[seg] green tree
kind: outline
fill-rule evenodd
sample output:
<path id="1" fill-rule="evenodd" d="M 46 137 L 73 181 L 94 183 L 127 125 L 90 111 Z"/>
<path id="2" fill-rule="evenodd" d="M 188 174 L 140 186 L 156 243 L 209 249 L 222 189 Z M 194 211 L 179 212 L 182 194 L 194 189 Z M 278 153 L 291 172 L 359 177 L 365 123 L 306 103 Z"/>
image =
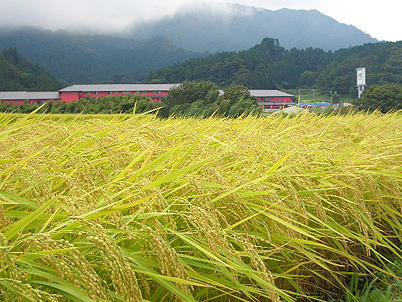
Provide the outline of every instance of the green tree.
<path id="1" fill-rule="evenodd" d="M 24 90 L 29 91 L 57 91 L 60 86 L 54 77 L 48 74 L 40 67 L 19 56 L 15 48 L 9 48 L 0 53 L 0 91 L 20 91 Z"/>
<path id="2" fill-rule="evenodd" d="M 377 109 L 384 113 L 393 110 L 398 110 L 402 109 L 402 85 L 398 84 L 389 84 L 385 85 L 374 85 L 365 90 L 362 95 L 362 98 L 355 100 L 355 104 L 359 109 L 372 111 Z"/>
<path id="3" fill-rule="evenodd" d="M 333 104 L 339 103 L 340 101 L 340 96 L 338 92 L 335 92 L 332 96 L 332 100 Z"/>
<path id="4" fill-rule="evenodd" d="M 230 100 L 232 105 L 238 101 L 243 98 L 246 99 L 253 99 L 248 88 L 242 85 L 233 85 L 223 90 L 223 98 L 226 99 Z"/>
<path id="5" fill-rule="evenodd" d="M 245 111 L 250 112 L 258 107 L 257 102 L 254 97 L 252 97 L 248 88 L 242 85 L 231 85 L 231 86 L 223 90 L 223 94 L 220 95 L 215 105 L 215 110 L 217 115 L 222 116 L 230 116 L 235 117 L 241 114 Z"/>
<path id="6" fill-rule="evenodd" d="M 243 114 L 258 114 L 261 112 L 261 108 L 258 106 L 256 101 L 252 99 L 247 99 L 243 97 L 240 99 L 232 106 L 231 107 L 229 111 L 229 116 L 233 117 L 237 117 Z"/>
<path id="7" fill-rule="evenodd" d="M 209 105 L 213 104 L 216 100 L 219 94 L 218 88 L 216 84 L 212 82 L 208 81 L 185 81 L 178 86 L 171 89 L 169 92 L 167 99 L 165 103 L 168 109 L 167 115 L 175 114 L 178 115 L 203 115 L 205 108 Z M 197 101 L 196 105 L 191 106 L 191 105 Z"/>

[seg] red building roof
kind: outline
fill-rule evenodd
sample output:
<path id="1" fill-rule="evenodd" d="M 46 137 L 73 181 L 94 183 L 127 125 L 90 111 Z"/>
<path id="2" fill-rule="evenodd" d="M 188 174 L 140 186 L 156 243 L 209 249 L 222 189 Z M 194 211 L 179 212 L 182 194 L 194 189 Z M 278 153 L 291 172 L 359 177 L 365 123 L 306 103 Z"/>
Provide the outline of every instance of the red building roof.
<path id="1" fill-rule="evenodd" d="M 180 84 L 89 84 L 87 85 L 75 85 L 69 86 L 58 91 L 61 92 L 92 92 L 96 91 L 98 92 L 103 91 L 101 92 L 108 91 L 114 92 L 116 91 L 120 92 L 127 91 L 169 91 L 173 87 L 174 87 Z"/>
<path id="2" fill-rule="evenodd" d="M 255 97 L 293 97 L 293 95 L 277 90 L 250 90 L 250 94 Z"/>
<path id="3" fill-rule="evenodd" d="M 58 92 L 37 92 L 17 91 L 9 91 L 5 92 L 0 92 L 0 100 L 60 100 L 60 93 Z"/>

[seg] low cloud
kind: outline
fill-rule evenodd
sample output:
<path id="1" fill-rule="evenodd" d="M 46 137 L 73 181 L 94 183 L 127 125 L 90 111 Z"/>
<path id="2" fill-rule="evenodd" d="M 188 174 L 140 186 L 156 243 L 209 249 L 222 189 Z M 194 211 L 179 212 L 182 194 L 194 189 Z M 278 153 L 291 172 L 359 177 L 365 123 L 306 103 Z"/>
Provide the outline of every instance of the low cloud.
<path id="1" fill-rule="evenodd" d="M 192 1 L 180 0 L 163 1 L 157 0 L 140 1 L 120 0 L 71 0 L 67 1 L 63 0 L 1 0 L 0 7 L 0 26 L 34 26 L 52 30 L 63 29 L 77 31 L 87 31 L 114 32 L 121 31 L 133 24 L 163 17 L 172 14 L 184 5 L 190 5 Z"/>
<path id="2" fill-rule="evenodd" d="M 224 3 L 212 6 L 201 1 L 193 0 L 171 0 L 167 1 L 155 0 L 142 1 L 136 0 L 71 0 L 67 1 L 63 0 L 1 0 L 0 5 L 0 26 L 14 27 L 15 26 L 34 26 L 52 30 L 65 29 L 70 31 L 112 33 L 123 31 L 136 25 L 145 22 L 160 20 L 160 18 L 172 16 L 176 13 L 182 11 L 200 9 L 207 9 L 212 13 L 220 13 L 224 19 L 240 13 L 247 14 L 248 10 L 233 8 Z M 217 2 L 219 0 L 212 0 L 211 2 Z"/>
<path id="3" fill-rule="evenodd" d="M 135 25 L 173 15 L 178 12 L 189 9 L 204 8 L 209 7 L 203 2 L 220 3 L 228 3 L 232 2 L 274 10 L 286 7 L 296 9 L 316 9 L 340 22 L 353 25 L 379 39 L 401 40 L 400 29 L 402 25 L 402 20 L 399 15 L 402 8 L 402 2 L 393 0 L 383 0 L 380 7 L 377 2 L 360 0 L 353 1 L 347 0 L 330 1 L 322 0 L 188 0 L 171 0 L 167 1 L 159 0 L 68 0 L 0 0 L 0 27 L 21 26 L 25 25 L 40 27 L 51 30 L 64 29 L 72 31 L 107 33 L 121 32 Z M 220 5 L 210 13 L 219 12 L 226 18 L 231 17 L 236 13 L 247 13 L 247 10 L 233 11 L 224 5 Z"/>

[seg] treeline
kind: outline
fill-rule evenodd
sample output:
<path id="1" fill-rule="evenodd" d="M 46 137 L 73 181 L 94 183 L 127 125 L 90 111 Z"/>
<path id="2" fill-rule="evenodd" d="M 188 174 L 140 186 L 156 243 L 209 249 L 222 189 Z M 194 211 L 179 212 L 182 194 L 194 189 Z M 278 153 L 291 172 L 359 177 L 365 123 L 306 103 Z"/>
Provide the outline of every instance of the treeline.
<path id="1" fill-rule="evenodd" d="M 0 55 L 0 91 L 56 91 L 59 89 L 59 85 L 56 79 L 52 76 L 46 73 L 42 68 L 19 56 L 15 48 L 10 48 L 2 51 Z"/>
<path id="2" fill-rule="evenodd" d="M 233 86 L 229 87 L 222 92 L 218 88 L 213 82 L 203 81 L 199 82 L 184 82 L 180 85 L 170 90 L 167 99 L 160 103 L 154 103 L 150 97 L 136 95 L 127 95 L 99 98 L 87 97 L 75 102 L 49 102 L 43 105 L 31 104 L 26 103 L 19 105 L 9 105 L 6 103 L 0 103 L 0 112 L 28 113 L 38 110 L 39 113 L 46 113 L 61 114 L 68 113 L 73 114 L 77 113 L 90 114 L 121 114 L 152 112 L 156 113 L 161 117 L 168 117 L 173 115 L 191 117 L 189 116 L 205 117 L 214 116 L 237 117 L 242 114 L 259 114 L 261 110 L 256 101 L 250 94 L 248 88 L 241 86 Z"/>
<path id="3" fill-rule="evenodd" d="M 367 110 L 369 111 L 378 110 L 384 113 L 391 111 L 402 110 L 402 85 L 398 84 L 388 84 L 386 85 L 375 85 L 371 86 L 363 92 L 361 99 L 356 99 L 354 102 L 355 106 L 360 110 Z"/>
<path id="4" fill-rule="evenodd" d="M 227 87 L 232 84 L 244 85 L 252 89 L 282 89 L 313 88 L 336 91 L 343 96 L 356 96 L 356 67 L 366 67 L 368 84 L 386 84 L 395 83 L 402 84 L 402 42 L 368 44 L 339 50 L 335 52 L 326 52 L 321 49 L 308 48 L 304 49 L 294 49 L 287 50 L 280 46 L 278 39 L 265 38 L 262 42 L 249 50 L 238 52 L 224 52 L 197 59 L 192 59 L 183 63 L 171 66 L 150 74 L 144 81 L 150 83 L 175 83 L 187 80 L 196 80 L 211 81 L 222 87 Z"/>
<path id="5" fill-rule="evenodd" d="M 214 115 L 224 117 L 237 117 L 243 114 L 260 114 L 261 109 L 258 105 L 256 99 L 252 97 L 248 88 L 240 85 L 232 85 L 222 91 L 219 90 L 217 85 L 210 81 L 185 81 L 178 86 L 171 89 L 165 102 L 166 106 L 161 112 L 161 115 L 166 117 L 171 115 L 186 116 L 195 116 L 208 117 Z"/>

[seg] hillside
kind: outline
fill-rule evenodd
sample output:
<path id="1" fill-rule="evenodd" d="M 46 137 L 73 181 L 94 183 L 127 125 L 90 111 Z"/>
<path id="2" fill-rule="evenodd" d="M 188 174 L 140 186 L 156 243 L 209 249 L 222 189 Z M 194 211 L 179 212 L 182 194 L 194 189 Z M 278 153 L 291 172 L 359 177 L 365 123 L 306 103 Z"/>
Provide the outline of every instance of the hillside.
<path id="1" fill-rule="evenodd" d="M 57 80 L 52 76 L 48 74 L 40 67 L 19 56 L 16 49 L 11 48 L 3 51 L 0 55 L 0 91 L 56 91 L 59 87 Z"/>
<path id="2" fill-rule="evenodd" d="M 139 40 L 161 35 L 170 39 L 179 46 L 189 50 L 201 52 L 234 51 L 245 50 L 260 42 L 264 37 L 277 38 L 285 49 L 298 48 L 303 49 L 307 47 L 320 48 L 327 50 L 335 50 L 346 47 L 377 42 L 377 40 L 353 26 L 340 23 L 316 10 L 307 10 L 281 9 L 276 11 L 234 4 L 221 5 L 215 4 L 204 4 L 202 8 L 183 10 L 177 13 L 172 17 L 167 17 L 155 22 L 144 23 L 132 29 L 129 36 Z"/>
<path id="3" fill-rule="evenodd" d="M 305 49 L 295 49 L 287 50 L 279 45 L 279 40 L 265 38 L 261 43 L 246 51 L 236 52 L 223 52 L 200 59 L 193 59 L 181 64 L 171 66 L 150 74 L 146 80 L 148 82 L 159 82 L 174 83 L 186 80 L 206 80 L 213 81 L 223 88 L 233 83 L 244 85 L 252 89 L 279 89 L 316 88 L 336 91 L 342 95 L 354 96 L 356 81 L 355 68 L 362 66 L 367 68 L 368 84 L 402 83 L 402 42 L 393 42 L 369 44 L 339 50 L 335 52 L 326 52 L 320 49 L 309 48 Z"/>
<path id="4" fill-rule="evenodd" d="M 182 62 L 193 57 L 200 57 L 200 54 L 187 51 L 176 46 L 168 39 L 161 37 L 155 37 L 145 41 L 101 35 L 87 35 L 70 33 L 65 31 L 58 31 L 54 32 L 45 30 L 30 28 L 22 28 L 11 30 L 0 30 L 0 50 L 11 47 L 15 47 L 21 55 L 38 64 L 65 84 L 80 83 L 95 83 L 106 82 L 129 83 L 141 81 L 148 73 L 178 62 Z"/>

